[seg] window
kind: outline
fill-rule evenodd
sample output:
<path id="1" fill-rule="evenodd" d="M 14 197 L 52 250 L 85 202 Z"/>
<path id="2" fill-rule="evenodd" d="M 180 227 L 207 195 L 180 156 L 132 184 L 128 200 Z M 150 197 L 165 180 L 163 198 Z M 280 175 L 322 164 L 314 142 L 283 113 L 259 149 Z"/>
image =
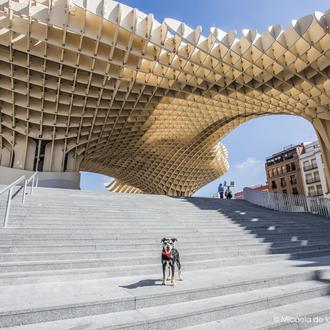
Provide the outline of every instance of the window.
<path id="1" fill-rule="evenodd" d="M 272 184 L 272 189 L 276 189 L 277 187 L 276 183 L 273 179 Z"/>
<path id="2" fill-rule="evenodd" d="M 292 194 L 297 195 L 298 195 L 298 191 L 296 187 L 293 187 L 292 190 Z"/>
<path id="3" fill-rule="evenodd" d="M 316 187 L 318 197 L 319 196 L 323 195 L 323 190 L 321 185 L 317 185 Z"/>
<path id="4" fill-rule="evenodd" d="M 281 183 L 281 187 L 286 187 L 286 182 L 285 178 L 281 178 L 280 181 L 281 179 L 280 185 Z"/>
<path id="5" fill-rule="evenodd" d="M 290 164 L 286 164 L 286 171 L 289 172 L 290 172 L 291 168 L 290 169 Z"/>
<path id="6" fill-rule="evenodd" d="M 316 193 L 314 186 L 310 186 L 309 188 L 308 186 L 308 195 L 313 197 L 314 195 L 315 197 Z"/>
<path id="7" fill-rule="evenodd" d="M 311 167 L 310 163 L 308 162 L 310 161 L 304 161 L 303 164 L 304 171 L 308 171 Z"/>
<path id="8" fill-rule="evenodd" d="M 318 171 L 316 171 L 312 174 L 314 174 L 314 178 L 315 182 L 319 182 L 320 180 L 320 176 Z"/>
<path id="9" fill-rule="evenodd" d="M 295 175 L 291 175 L 290 177 L 290 181 L 291 185 L 296 185 L 297 184 L 297 180 Z"/>
<path id="10" fill-rule="evenodd" d="M 311 184 L 313 182 L 313 178 L 312 173 L 311 175 L 310 173 L 306 175 L 306 182 L 307 184 Z"/>
<path id="11" fill-rule="evenodd" d="M 296 170 L 296 164 L 292 162 L 291 165 L 291 170 L 294 171 Z"/>
<path id="12" fill-rule="evenodd" d="M 317 166 L 316 159 L 312 159 L 311 162 L 313 168 L 317 168 Z"/>
<path id="13" fill-rule="evenodd" d="M 287 190 L 285 188 L 282 192 L 283 194 L 287 194 Z"/>

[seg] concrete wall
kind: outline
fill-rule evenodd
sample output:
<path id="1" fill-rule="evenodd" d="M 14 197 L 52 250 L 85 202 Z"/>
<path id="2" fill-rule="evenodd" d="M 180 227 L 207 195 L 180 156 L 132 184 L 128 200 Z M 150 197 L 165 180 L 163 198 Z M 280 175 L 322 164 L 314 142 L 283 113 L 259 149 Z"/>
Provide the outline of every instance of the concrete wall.
<path id="1" fill-rule="evenodd" d="M 39 172 L 39 186 L 44 187 L 60 188 L 75 189 L 80 189 L 80 172 Z M 24 175 L 28 177 L 32 175 L 35 172 L 18 169 L 9 168 L 0 166 L 0 183 L 5 185 L 10 183 L 14 181 L 18 178 Z"/>

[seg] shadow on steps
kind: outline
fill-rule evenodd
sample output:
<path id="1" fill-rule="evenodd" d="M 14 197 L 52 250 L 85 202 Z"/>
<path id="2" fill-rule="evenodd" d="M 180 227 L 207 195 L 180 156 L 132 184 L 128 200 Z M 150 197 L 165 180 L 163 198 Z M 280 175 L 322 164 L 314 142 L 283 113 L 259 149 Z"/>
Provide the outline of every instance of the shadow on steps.
<path id="1" fill-rule="evenodd" d="M 304 213 L 298 213 L 280 212 L 263 208 L 242 200 L 226 200 L 192 197 L 194 198 L 181 198 L 184 202 L 193 204 L 201 210 L 214 210 L 224 216 L 230 221 L 235 224 L 254 237 L 261 238 L 263 242 L 268 244 L 268 254 L 288 254 L 290 260 L 295 260 L 304 259 L 306 263 L 298 267 L 319 266 L 323 266 L 330 265 L 330 218 L 323 217 L 316 215 Z M 218 220 L 223 222 L 223 216 Z"/>
<path id="2" fill-rule="evenodd" d="M 142 287 L 159 286 L 161 286 L 161 282 L 160 279 L 145 279 L 147 280 L 142 280 L 135 283 L 130 284 L 125 286 L 119 286 L 126 289 L 134 289 Z"/>

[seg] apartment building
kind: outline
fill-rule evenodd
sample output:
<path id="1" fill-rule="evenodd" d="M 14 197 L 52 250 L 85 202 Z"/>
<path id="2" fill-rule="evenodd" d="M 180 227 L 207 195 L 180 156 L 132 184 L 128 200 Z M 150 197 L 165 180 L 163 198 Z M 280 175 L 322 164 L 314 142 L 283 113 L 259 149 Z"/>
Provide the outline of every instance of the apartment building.
<path id="1" fill-rule="evenodd" d="M 290 146 L 286 148 L 282 151 L 275 154 L 267 158 L 265 166 L 268 186 L 269 191 L 273 192 L 304 195 L 305 191 L 302 175 L 301 173 L 300 156 L 304 151 L 304 144 L 298 144 L 300 145 Z"/>
<path id="2" fill-rule="evenodd" d="M 300 167 L 302 171 L 302 175 L 305 194 L 307 196 L 313 197 L 326 195 L 324 194 L 327 193 L 325 174 L 324 176 L 324 168 L 320 146 L 318 141 L 310 143 L 305 143 L 304 152 L 299 156 L 300 160 Z"/>

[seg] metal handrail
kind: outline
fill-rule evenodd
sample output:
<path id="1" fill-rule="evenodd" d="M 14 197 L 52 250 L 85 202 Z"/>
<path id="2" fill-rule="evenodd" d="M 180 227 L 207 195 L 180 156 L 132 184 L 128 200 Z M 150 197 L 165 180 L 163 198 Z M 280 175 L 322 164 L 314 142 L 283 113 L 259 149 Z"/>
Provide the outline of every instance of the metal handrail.
<path id="1" fill-rule="evenodd" d="M 316 214 L 328 217 L 330 217 L 330 199 L 323 197 L 309 197 L 301 195 L 286 194 L 270 192 L 265 192 L 259 191 L 249 188 L 244 188 L 243 194 L 245 199 L 251 203 L 267 208 L 272 209 L 279 211 L 290 212 L 303 212 Z"/>
<path id="2" fill-rule="evenodd" d="M 23 187 L 22 203 L 24 206 L 25 200 L 25 196 L 26 198 L 28 184 L 32 181 L 31 188 L 29 194 L 33 194 L 33 189 L 38 186 L 38 172 L 35 172 L 31 177 L 27 178 L 25 177 L 27 176 L 22 176 L 10 184 L 0 191 L 0 195 L 1 195 L 8 191 L 8 194 L 4 219 L 2 227 L 7 227 L 8 220 L 11 206 L 11 202 L 12 200 Z M 23 183 L 24 181 L 24 183 L 21 188 L 20 187 L 13 197 L 13 189 L 17 186 Z"/>

